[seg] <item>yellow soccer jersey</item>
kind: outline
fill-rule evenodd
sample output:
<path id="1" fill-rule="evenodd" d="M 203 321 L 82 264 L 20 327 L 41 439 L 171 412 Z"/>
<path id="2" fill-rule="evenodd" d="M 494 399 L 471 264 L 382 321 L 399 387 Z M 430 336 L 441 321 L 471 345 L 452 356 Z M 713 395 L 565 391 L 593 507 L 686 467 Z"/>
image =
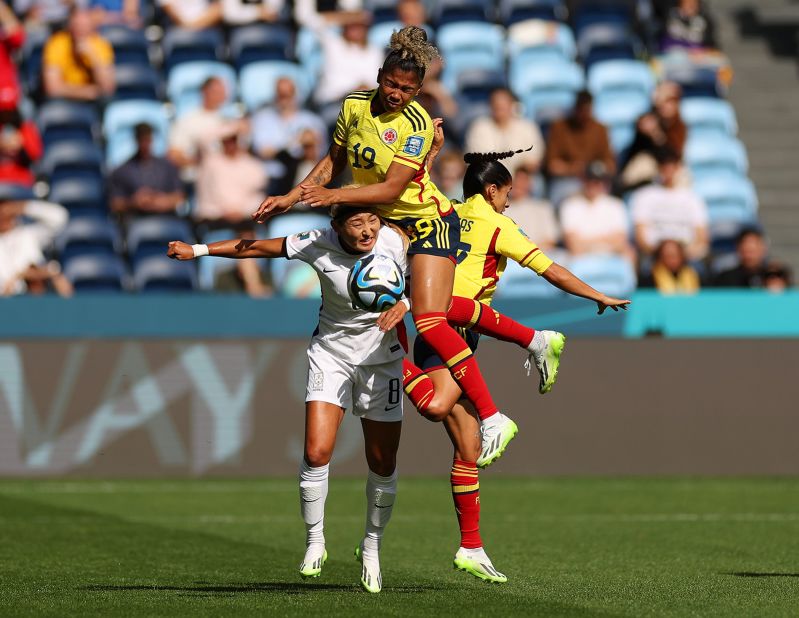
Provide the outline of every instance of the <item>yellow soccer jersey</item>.
<path id="1" fill-rule="evenodd" d="M 394 204 L 378 207 L 380 214 L 389 219 L 417 218 L 431 219 L 446 215 L 453 209 L 450 202 L 432 182 L 424 163 L 433 141 L 433 124 L 427 112 L 416 102 L 412 102 L 400 112 L 372 116 L 370 109 L 372 99 L 377 95 L 377 90 L 354 92 L 345 98 L 337 121 L 333 139 L 335 143 L 346 148 L 354 183 L 368 185 L 383 182 L 390 164 L 396 162 L 416 170 L 415 176 Z"/>
<path id="2" fill-rule="evenodd" d="M 491 302 L 497 283 L 505 269 L 508 257 L 524 267 L 530 268 L 540 275 L 553 263 L 524 233 L 510 218 L 495 211 L 482 195 L 475 195 L 463 203 L 455 203 L 454 207 L 460 219 L 461 229 L 461 243 L 456 270 L 453 295 L 471 298 L 487 304 Z"/>

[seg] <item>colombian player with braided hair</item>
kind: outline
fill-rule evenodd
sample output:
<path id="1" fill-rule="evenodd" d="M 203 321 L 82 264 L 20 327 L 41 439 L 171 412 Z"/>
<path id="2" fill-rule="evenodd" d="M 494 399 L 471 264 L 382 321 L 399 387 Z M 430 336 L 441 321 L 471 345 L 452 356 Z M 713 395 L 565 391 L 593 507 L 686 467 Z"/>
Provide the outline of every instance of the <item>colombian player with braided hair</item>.
<path id="1" fill-rule="evenodd" d="M 408 26 L 392 35 L 389 52 L 377 77 L 378 87 L 373 90 L 357 91 L 345 98 L 337 122 L 330 150 L 302 182 L 285 195 L 267 197 L 252 217 L 258 222 L 288 210 L 300 201 L 313 207 L 325 207 L 342 203 L 375 206 L 379 214 L 405 231 L 410 240 L 409 257 L 411 309 L 419 336 L 441 359 L 475 409 L 481 421 L 484 448 L 481 453 L 481 465 L 488 465 L 500 456 L 517 431 L 515 423 L 497 410 L 469 346 L 447 322 L 447 313 L 452 297 L 456 257 L 460 235 L 460 221 L 450 202 L 431 181 L 425 163 L 434 138 L 434 125 L 429 115 L 414 99 L 421 87 L 427 68 L 439 54 L 422 28 Z M 329 189 L 324 187 L 348 165 L 358 188 Z"/>
<path id="2" fill-rule="evenodd" d="M 541 374 L 541 392 L 550 387 L 565 337 L 555 331 L 536 331 L 515 322 L 490 308 L 493 295 L 509 258 L 530 269 L 561 290 L 597 302 L 599 315 L 609 308 L 615 311 L 628 308 L 629 300 L 613 298 L 599 292 L 547 257 L 504 212 L 508 205 L 508 196 L 512 188 L 512 175 L 500 161 L 523 151 L 496 153 L 468 153 L 463 157 L 468 166 L 463 180 L 464 203 L 453 203 L 461 222 L 461 241 L 463 250 L 459 254 L 455 277 L 453 302 L 448 315 L 450 322 L 465 327 L 461 332 L 471 350 L 475 352 L 481 332 L 528 349 Z M 461 390 L 438 355 L 425 341 L 417 337 L 414 348 L 414 363 L 404 362 L 404 382 L 406 393 L 423 414 L 432 420 L 442 420 L 454 447 L 453 463 L 450 478 L 453 498 L 461 534 L 461 544 L 454 558 L 454 566 L 484 580 L 501 583 L 507 581 L 506 576 L 496 570 L 484 550 L 479 530 L 480 505 L 478 472 L 481 450 L 477 421 L 467 409 L 468 401 L 460 401 Z M 431 152 L 430 165 L 443 144 L 443 132 L 437 127 L 435 144 Z"/>

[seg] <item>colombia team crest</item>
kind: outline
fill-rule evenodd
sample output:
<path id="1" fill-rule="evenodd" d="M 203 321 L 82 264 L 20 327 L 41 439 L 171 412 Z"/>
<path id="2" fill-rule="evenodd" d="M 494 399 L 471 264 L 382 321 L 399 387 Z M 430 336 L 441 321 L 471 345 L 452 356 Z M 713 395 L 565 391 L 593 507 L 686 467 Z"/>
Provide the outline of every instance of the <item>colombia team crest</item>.
<path id="1" fill-rule="evenodd" d="M 396 130 L 392 128 L 387 128 L 382 132 L 381 138 L 384 143 L 388 145 L 392 144 L 396 141 L 398 136 Z"/>

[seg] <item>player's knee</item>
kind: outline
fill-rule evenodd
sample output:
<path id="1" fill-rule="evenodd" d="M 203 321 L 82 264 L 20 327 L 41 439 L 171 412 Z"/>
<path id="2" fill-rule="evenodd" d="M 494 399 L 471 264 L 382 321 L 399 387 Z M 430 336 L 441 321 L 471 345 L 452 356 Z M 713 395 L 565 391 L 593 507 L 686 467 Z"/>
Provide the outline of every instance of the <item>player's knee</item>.
<path id="1" fill-rule="evenodd" d="M 391 476 L 396 468 L 396 456 L 394 455 L 378 453 L 372 453 L 368 461 L 369 469 L 375 474 L 385 477 Z"/>
<path id="2" fill-rule="evenodd" d="M 423 410 L 420 410 L 420 413 L 423 417 L 432 422 L 441 422 L 449 415 L 450 410 L 443 405 L 434 401 Z"/>
<path id="3" fill-rule="evenodd" d="M 330 461 L 332 457 L 332 449 L 320 444 L 313 444 L 306 445 L 304 456 L 306 462 L 312 467 L 319 467 L 327 465 Z"/>

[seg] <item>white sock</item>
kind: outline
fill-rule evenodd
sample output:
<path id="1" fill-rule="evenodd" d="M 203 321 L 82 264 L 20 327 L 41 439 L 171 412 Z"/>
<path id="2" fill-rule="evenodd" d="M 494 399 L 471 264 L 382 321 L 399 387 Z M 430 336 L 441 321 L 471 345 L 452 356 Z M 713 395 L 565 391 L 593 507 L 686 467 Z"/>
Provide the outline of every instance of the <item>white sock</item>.
<path id="1" fill-rule="evenodd" d="M 490 563 L 490 560 L 485 552 L 483 547 L 475 548 L 466 548 L 460 547 L 457 553 L 461 555 L 480 562 L 486 562 Z"/>
<path id="2" fill-rule="evenodd" d="M 303 458 L 300 468 L 299 477 L 301 513 L 306 526 L 306 544 L 309 548 L 313 545 L 320 545 L 324 547 L 325 542 L 324 533 L 324 513 L 325 503 L 328 491 L 329 464 L 319 467 L 310 467 Z"/>
<path id="3" fill-rule="evenodd" d="M 387 477 L 380 476 L 370 470 L 368 474 L 366 489 L 367 507 L 366 526 L 363 544 L 363 554 L 364 560 L 377 559 L 384 530 L 390 519 L 392 513 L 397 491 L 397 471 Z"/>
<path id="4" fill-rule="evenodd" d="M 480 421 L 482 426 L 486 428 L 495 427 L 501 424 L 505 417 L 501 412 L 497 411 L 498 412 Z"/>
<path id="5" fill-rule="evenodd" d="M 545 347 L 546 341 L 542 331 L 536 330 L 532 339 L 527 349 L 531 352 L 535 354 L 540 354 Z"/>

